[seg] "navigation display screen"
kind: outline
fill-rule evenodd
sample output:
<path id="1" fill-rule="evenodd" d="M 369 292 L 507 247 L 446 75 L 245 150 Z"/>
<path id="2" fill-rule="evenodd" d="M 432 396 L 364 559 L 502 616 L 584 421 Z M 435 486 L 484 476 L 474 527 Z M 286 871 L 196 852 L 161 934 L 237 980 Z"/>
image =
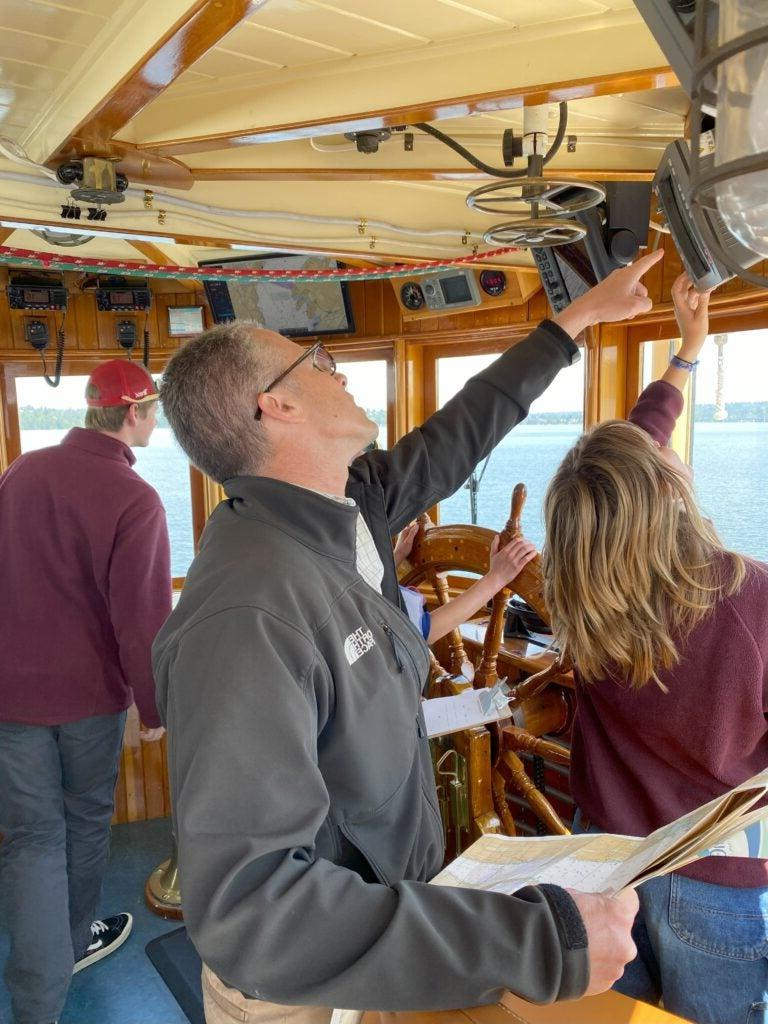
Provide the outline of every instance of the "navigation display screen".
<path id="1" fill-rule="evenodd" d="M 463 275 L 455 275 L 457 276 L 440 279 L 440 283 L 444 298 L 447 303 L 456 303 L 470 301 L 472 300 L 472 295 L 468 283 Z"/>
<path id="2" fill-rule="evenodd" d="M 204 282 L 214 318 L 218 323 L 233 319 L 252 321 L 261 326 L 290 337 L 336 334 L 354 332 L 354 322 L 346 284 L 334 279 L 307 279 L 276 281 L 255 278 L 242 280 L 225 279 Z M 200 263 L 200 267 L 215 266 L 248 269 L 283 270 L 319 270 L 336 269 L 339 264 L 335 259 L 322 255 L 290 255 L 280 254 L 257 259 L 207 261 Z"/>

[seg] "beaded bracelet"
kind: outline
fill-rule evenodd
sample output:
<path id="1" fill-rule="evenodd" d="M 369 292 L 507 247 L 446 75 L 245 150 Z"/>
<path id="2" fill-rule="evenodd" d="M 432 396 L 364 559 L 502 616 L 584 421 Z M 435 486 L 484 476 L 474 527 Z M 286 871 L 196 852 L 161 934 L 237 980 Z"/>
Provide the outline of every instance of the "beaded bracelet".
<path id="1" fill-rule="evenodd" d="M 692 372 L 699 363 L 698 359 L 693 362 L 682 358 L 676 355 L 673 355 L 670 360 L 670 365 L 689 372 Z"/>

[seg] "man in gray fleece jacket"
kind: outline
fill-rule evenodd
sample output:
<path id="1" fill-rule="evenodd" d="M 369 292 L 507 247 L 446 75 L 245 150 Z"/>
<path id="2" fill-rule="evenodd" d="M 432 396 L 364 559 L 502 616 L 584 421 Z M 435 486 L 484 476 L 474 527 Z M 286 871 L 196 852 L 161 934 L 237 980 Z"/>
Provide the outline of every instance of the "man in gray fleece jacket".
<path id="1" fill-rule="evenodd" d="M 334 1006 L 355 1009 L 442 1009 L 493 1002 L 508 988 L 535 1002 L 572 998 L 609 987 L 635 952 L 629 934 L 637 903 L 633 894 L 613 899 L 568 892 L 556 886 L 525 887 L 513 896 L 428 885 L 443 860 L 442 832 L 421 706 L 429 655 L 422 637 L 400 610 L 390 537 L 416 516 L 457 489 L 475 466 L 528 411 L 530 404 L 578 354 L 572 338 L 597 320 L 621 320 L 651 307 L 639 279 L 656 255 L 619 271 L 503 355 L 422 426 L 410 432 L 390 451 L 356 456 L 377 432 L 322 346 L 302 347 L 247 323 L 217 327 L 188 343 L 168 364 L 161 391 L 166 414 L 191 461 L 224 485 L 227 496 L 209 522 L 178 605 L 158 636 L 153 652 L 159 707 L 169 735 L 169 764 L 187 928 L 206 965 L 203 976 L 207 1020 L 214 1022 L 278 1019 L 292 1006 L 291 1021 L 323 1024 Z"/>

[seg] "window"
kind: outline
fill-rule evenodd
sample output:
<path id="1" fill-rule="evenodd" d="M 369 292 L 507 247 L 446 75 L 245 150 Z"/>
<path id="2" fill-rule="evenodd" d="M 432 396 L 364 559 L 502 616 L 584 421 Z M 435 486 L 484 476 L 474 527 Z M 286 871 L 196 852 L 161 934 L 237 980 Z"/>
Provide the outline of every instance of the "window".
<path id="1" fill-rule="evenodd" d="M 561 372 L 543 395 L 533 403 L 529 417 L 508 434 L 491 454 L 488 462 L 481 462 L 474 473 L 477 484 L 475 501 L 468 484 L 440 504 L 440 518 L 443 523 L 476 523 L 500 531 L 508 519 L 512 490 L 517 482 L 526 484 L 528 495 L 523 514 L 523 532 L 540 549 L 544 538 L 542 514 L 543 497 L 549 481 L 564 455 L 583 430 L 584 357 Z M 490 364 L 498 355 L 440 357 L 437 362 L 438 403 L 441 407 L 461 388 L 466 380 Z"/>
<path id="2" fill-rule="evenodd" d="M 157 490 L 166 509 L 171 546 L 171 567 L 174 578 L 185 576 L 194 554 L 189 466 L 188 461 L 177 445 L 158 408 L 158 425 L 147 448 L 133 448 L 137 460 L 134 469 Z M 16 377 L 16 386 L 20 425 L 21 451 L 25 452 L 58 443 L 72 426 L 83 426 L 85 405 L 84 394 L 87 376 L 63 376 L 58 388 L 53 389 L 38 377 Z"/>
<path id="3" fill-rule="evenodd" d="M 695 375 L 691 460 L 700 507 L 712 520 L 723 542 L 734 550 L 768 561 L 768 536 L 765 529 L 765 494 L 768 481 L 768 330 L 710 336 L 705 343 Z M 718 367 L 720 348 L 723 359 Z M 715 342 L 725 338 L 721 346 Z"/>
<path id="4" fill-rule="evenodd" d="M 388 396 L 387 391 L 387 362 L 384 358 L 383 359 L 337 362 L 337 371 L 346 375 L 348 382 L 348 391 L 352 394 L 356 401 L 379 426 L 378 446 L 384 448 L 390 447 L 391 440 L 388 433 L 387 420 Z"/>

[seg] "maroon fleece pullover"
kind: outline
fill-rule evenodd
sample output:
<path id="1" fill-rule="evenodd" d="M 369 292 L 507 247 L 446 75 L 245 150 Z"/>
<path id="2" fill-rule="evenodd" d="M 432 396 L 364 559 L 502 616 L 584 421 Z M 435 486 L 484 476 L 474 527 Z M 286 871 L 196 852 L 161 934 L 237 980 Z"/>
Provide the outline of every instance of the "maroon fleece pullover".
<path id="1" fill-rule="evenodd" d="M 165 514 L 157 492 L 131 468 L 136 459 L 130 448 L 118 440 L 93 430 L 74 428 L 60 444 L 21 455 L 0 478 L 0 627 L 3 633 L 0 678 L 0 720 L 49 726 L 88 717 L 119 712 L 135 701 L 145 726 L 159 727 L 150 658 L 152 640 L 171 609 L 170 553 Z"/>

